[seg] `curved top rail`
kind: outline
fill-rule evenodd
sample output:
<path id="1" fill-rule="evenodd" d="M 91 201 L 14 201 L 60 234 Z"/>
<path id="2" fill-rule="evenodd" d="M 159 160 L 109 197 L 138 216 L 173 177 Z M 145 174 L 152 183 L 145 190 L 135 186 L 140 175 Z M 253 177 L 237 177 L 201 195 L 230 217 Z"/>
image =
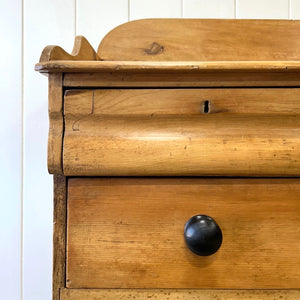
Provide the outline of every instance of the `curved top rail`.
<path id="1" fill-rule="evenodd" d="M 115 28 L 104 37 L 98 48 L 98 54 L 104 61 L 166 61 L 295 61 L 300 60 L 300 41 L 299 37 L 300 27 L 300 21 L 294 20 L 271 20 L 203 19 L 145 19 L 126 23 Z"/>
<path id="2" fill-rule="evenodd" d="M 80 60 L 89 61 L 95 61 L 100 60 L 97 54 L 85 37 L 81 36 L 77 36 L 75 39 L 74 46 L 71 54 L 68 54 L 65 50 L 58 46 L 46 46 L 43 51 L 40 58 L 40 63 L 45 63 L 50 61 L 67 60 L 76 61 Z"/>

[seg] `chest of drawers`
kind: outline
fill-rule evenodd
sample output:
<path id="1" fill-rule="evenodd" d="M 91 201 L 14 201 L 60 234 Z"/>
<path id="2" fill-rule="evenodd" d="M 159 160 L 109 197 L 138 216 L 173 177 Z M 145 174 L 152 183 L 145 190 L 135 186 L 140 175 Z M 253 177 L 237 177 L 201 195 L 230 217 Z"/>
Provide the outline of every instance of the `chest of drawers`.
<path id="1" fill-rule="evenodd" d="M 83 37 L 76 37 L 73 53 L 69 54 L 58 46 L 49 46 L 44 49 L 36 70 L 49 76 L 49 116 L 48 169 L 54 176 L 54 234 L 53 299 L 146 299 L 299 299 L 300 271 L 300 180 L 300 62 L 299 21 L 268 20 L 201 20 L 157 19 L 134 21 L 117 27 L 102 40 L 96 53 Z"/>

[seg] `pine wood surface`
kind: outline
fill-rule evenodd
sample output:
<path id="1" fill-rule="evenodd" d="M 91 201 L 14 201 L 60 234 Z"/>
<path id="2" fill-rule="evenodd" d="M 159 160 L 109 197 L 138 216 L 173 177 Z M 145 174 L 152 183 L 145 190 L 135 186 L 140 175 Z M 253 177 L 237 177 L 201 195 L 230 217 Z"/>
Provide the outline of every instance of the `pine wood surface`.
<path id="1" fill-rule="evenodd" d="M 205 101 L 209 101 L 209 114 L 230 113 L 279 114 L 300 114 L 300 88 L 244 88 L 192 89 L 185 88 L 175 89 L 170 88 L 162 89 L 114 89 L 98 89 L 66 90 L 64 96 L 64 115 L 68 114 L 82 116 L 92 114 L 97 115 L 163 115 L 198 115 L 203 112 L 203 106 Z"/>
<path id="2" fill-rule="evenodd" d="M 52 290 L 53 300 L 60 300 L 60 289 L 65 287 L 66 279 L 66 233 L 67 197 L 67 180 L 65 176 L 59 175 L 54 175 L 54 189 L 53 228 L 53 273 Z"/>
<path id="3" fill-rule="evenodd" d="M 300 61 L 100 61 L 70 60 L 55 60 L 49 59 L 49 61 L 46 60 L 35 65 L 35 70 L 41 72 L 92 72 L 101 73 L 110 72 L 119 73 L 123 72 L 132 73 L 141 73 L 145 72 L 150 73 L 163 73 L 167 72 L 172 73 L 204 73 L 213 72 L 222 73 L 230 71 L 235 72 L 280 72 L 285 73 L 294 72 L 298 72 L 300 68 Z"/>
<path id="4" fill-rule="evenodd" d="M 48 106 L 49 122 L 48 145 L 48 169 L 49 173 L 54 174 L 62 174 L 62 146 L 64 130 L 63 109 L 63 88 L 62 83 L 63 77 L 61 73 L 55 74 L 49 74 L 48 82 L 49 86 L 48 91 Z"/>
<path id="5" fill-rule="evenodd" d="M 171 19 L 148 19 L 129 22 L 119 26 L 106 35 L 99 45 L 98 56 L 83 36 L 76 37 L 73 51 L 71 55 L 58 46 L 47 46 L 42 53 L 40 61 L 36 66 L 36 70 L 42 72 L 102 72 L 106 70 L 113 71 L 150 71 L 156 70 L 160 72 L 168 70 L 176 71 L 241 70 L 265 70 L 272 71 L 281 69 L 282 71 L 299 70 L 299 52 L 300 44 L 298 40 L 300 21 L 292 20 L 255 20 Z"/>
<path id="6" fill-rule="evenodd" d="M 91 88 L 100 87 L 159 87 L 274 87 L 300 86 L 299 72 L 267 72 L 231 72 L 230 70 L 227 72 L 176 72 L 140 72 L 136 73 L 128 72 L 113 72 L 101 73 L 97 72 L 75 73 L 64 73 L 63 85 L 68 88 L 75 87 L 93 87 Z"/>
<path id="7" fill-rule="evenodd" d="M 300 21 L 293 20 L 260 20 L 204 19 L 147 19 L 129 22 L 115 28 L 103 38 L 98 49 L 98 54 L 102 60 L 108 61 L 112 60 L 137 61 L 141 60 L 158 61 L 260 61 L 300 60 L 299 49 L 300 45 L 299 36 Z"/>
<path id="8" fill-rule="evenodd" d="M 38 72 L 49 74 L 49 120 L 48 167 L 50 173 L 73 175 L 196 175 L 299 176 L 299 125 L 298 89 L 294 88 L 300 86 L 299 40 L 298 36 L 300 21 L 282 20 L 223 20 L 161 19 L 129 22 L 111 31 L 100 43 L 97 54 L 84 37 L 76 37 L 71 55 L 58 46 L 46 46 L 36 67 Z M 295 179 L 214 179 L 176 178 L 144 179 L 70 178 L 69 211 L 66 206 L 67 196 L 66 177 L 57 174 L 54 178 L 54 238 L 53 299 L 109 299 L 126 298 L 189 299 L 193 297 L 199 299 L 299 299 L 299 291 L 291 290 L 269 291 L 257 290 L 233 291 L 208 290 L 94 290 L 90 288 L 111 287 L 237 288 L 255 289 L 266 288 L 299 288 L 299 192 L 299 181 Z M 225 239 L 220 251 L 214 256 L 200 260 L 185 248 L 182 237 L 183 225 L 195 213 L 207 213 L 216 219 L 222 228 Z M 73 88 L 126 88 L 125 90 L 95 91 L 69 91 L 63 103 L 63 90 Z M 229 88 L 216 90 L 176 89 L 197 87 Z M 209 100 L 210 114 L 203 114 L 204 102 Z M 229 87 L 250 87 L 247 92 Z M 171 89 L 147 91 L 146 88 L 176 88 Z M 66 222 L 68 212 L 68 245 L 66 239 Z M 264 87 L 282 87 L 275 90 Z M 66 245 L 69 254 L 66 263 Z"/>
<path id="9" fill-rule="evenodd" d="M 86 61 L 95 60 L 99 60 L 99 58 L 97 54 L 84 36 L 77 36 L 75 37 L 74 46 L 71 54 L 69 54 L 59 46 L 49 46 L 45 47 L 41 55 L 40 59 L 40 63 L 43 63 L 51 61 L 67 60 L 76 61 L 84 60 Z"/>
<path id="10" fill-rule="evenodd" d="M 71 55 L 58 46 L 48 46 L 43 50 L 37 70 L 45 63 L 53 61 L 95 61 L 99 60 L 106 61 L 194 61 L 202 62 L 211 61 L 299 61 L 299 46 L 298 35 L 300 22 L 295 20 L 241 20 L 191 19 L 148 19 L 129 22 L 119 26 L 106 35 L 99 46 L 97 55 L 86 39 L 81 36 L 76 37 L 74 47 Z"/>
<path id="11" fill-rule="evenodd" d="M 76 116 L 66 116 L 63 157 L 63 171 L 65 175 L 72 176 L 178 176 L 182 175 L 221 176 L 299 176 L 300 161 L 299 156 L 300 143 L 299 136 L 300 119 L 297 115 L 253 114 L 231 114 L 227 116 L 216 115 L 194 116 L 129 116 L 88 116 L 79 120 Z"/>
<path id="12" fill-rule="evenodd" d="M 67 287 L 72 288 L 182 288 L 255 289 L 273 289 L 300 288 L 300 247 L 299 243 L 300 233 L 299 229 L 300 213 L 300 183 L 298 179 L 236 179 L 174 178 L 70 178 L 68 186 L 67 258 Z M 215 255 L 207 257 L 200 257 L 193 254 L 186 246 L 183 239 L 183 227 L 189 218 L 197 214 L 206 214 L 214 218 L 223 231 L 223 244 Z"/>
<path id="13" fill-rule="evenodd" d="M 300 161 L 299 116 L 299 89 L 143 89 L 109 90 L 67 91 L 65 98 L 65 130 L 63 148 L 63 173 L 69 176 L 149 176 L 215 175 L 236 176 L 299 176 Z M 209 113 L 204 113 L 204 101 L 209 101 L 208 105 Z"/>
<path id="14" fill-rule="evenodd" d="M 222 300 L 251 300 L 255 299 L 274 300 L 298 300 L 300 297 L 300 290 L 204 290 L 182 289 L 178 290 L 170 289 L 161 290 L 157 289 L 150 290 L 128 289 L 85 289 L 63 289 L 61 292 L 61 300 L 98 300 L 103 299 L 107 300 L 126 299 L 144 300 L 149 298 L 153 299 L 166 300 Z"/>

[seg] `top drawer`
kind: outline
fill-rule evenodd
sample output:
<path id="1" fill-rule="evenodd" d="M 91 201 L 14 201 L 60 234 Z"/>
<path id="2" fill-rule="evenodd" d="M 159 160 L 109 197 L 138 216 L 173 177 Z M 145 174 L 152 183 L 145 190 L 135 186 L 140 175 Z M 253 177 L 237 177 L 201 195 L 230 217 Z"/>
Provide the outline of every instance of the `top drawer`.
<path id="1" fill-rule="evenodd" d="M 300 90 L 296 88 L 233 88 L 219 89 L 118 89 L 72 90 L 66 91 L 64 99 L 64 110 L 65 128 L 63 144 L 63 170 L 65 175 L 102 176 L 175 176 L 179 175 L 228 176 L 299 176 L 300 172 Z"/>

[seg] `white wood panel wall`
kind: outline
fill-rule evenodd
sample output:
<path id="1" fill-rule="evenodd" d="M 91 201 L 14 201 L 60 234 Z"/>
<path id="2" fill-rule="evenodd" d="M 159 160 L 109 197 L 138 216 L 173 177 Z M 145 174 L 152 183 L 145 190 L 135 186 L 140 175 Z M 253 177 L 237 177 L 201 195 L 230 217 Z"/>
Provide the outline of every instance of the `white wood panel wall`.
<path id="1" fill-rule="evenodd" d="M 52 240 L 52 176 L 47 174 L 46 159 L 48 122 L 47 109 L 47 78 L 33 71 L 33 66 L 37 62 L 44 45 L 57 44 L 71 52 L 75 35 L 85 35 L 95 48 L 106 33 L 116 26 L 127 21 L 142 18 L 156 18 L 160 17 L 177 18 L 300 18 L 300 0 L 130 0 L 0 0 L 0 36 L 1 40 L 0 61 L 0 96 L 2 108 L 0 115 L 0 181 L 1 195 L 0 228 L 0 299 L 11 300 L 51 300 Z"/>
<path id="2" fill-rule="evenodd" d="M 21 293 L 21 247 L 22 241 L 21 234 L 22 230 L 21 203 L 21 168 L 22 122 L 22 17 L 22 0 L 11 0 L 4 2 L 0 2 L 0 23 L 0 39 L 6 42 L 1 42 L 0 53 L 0 99 L 1 103 L 0 120 L 0 188 L 1 194 L 0 199 L 1 203 L 0 216 L 0 299 L 20 299 Z"/>

